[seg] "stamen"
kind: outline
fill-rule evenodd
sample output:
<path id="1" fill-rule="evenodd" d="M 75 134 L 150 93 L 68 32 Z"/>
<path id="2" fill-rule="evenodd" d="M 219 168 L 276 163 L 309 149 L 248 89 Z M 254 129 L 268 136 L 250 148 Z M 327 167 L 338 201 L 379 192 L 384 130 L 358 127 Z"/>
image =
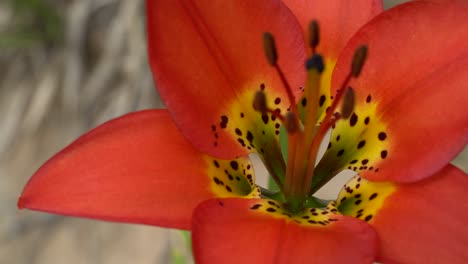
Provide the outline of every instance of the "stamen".
<path id="1" fill-rule="evenodd" d="M 294 94 L 293 93 L 291 87 L 286 79 L 284 74 L 281 69 L 277 63 L 278 58 L 275 41 L 273 35 L 269 32 L 265 32 L 263 35 L 263 42 L 265 54 L 268 61 L 271 66 L 275 67 L 282 82 L 286 89 L 290 103 L 290 108 L 297 114 L 297 110 L 295 106 Z"/>
<path id="2" fill-rule="evenodd" d="M 367 53 L 368 49 L 367 46 L 363 45 L 356 49 L 352 62 L 351 69 L 352 76 L 356 78 L 360 75 L 362 69 L 367 57 Z"/>
<path id="3" fill-rule="evenodd" d="M 349 86 L 345 93 L 343 100 L 343 102 L 341 112 L 342 118 L 347 118 L 350 116 L 354 109 L 355 99 L 355 95 L 354 90 L 350 87 Z"/>
<path id="4" fill-rule="evenodd" d="M 320 40 L 319 29 L 319 25 L 317 21 L 315 20 L 314 20 L 310 22 L 309 27 L 309 45 L 312 51 L 312 54 L 315 54 L 316 48 L 318 45 Z"/>
<path id="5" fill-rule="evenodd" d="M 287 131 L 288 141 L 288 156 L 286 170 L 286 177 L 284 189 L 286 197 L 297 197 L 300 190 L 297 190 L 299 181 L 298 176 L 295 169 L 296 153 L 298 142 L 300 142 L 301 134 L 300 132 L 298 119 L 294 112 L 289 111 L 286 115 L 284 124 Z"/>
<path id="6" fill-rule="evenodd" d="M 284 122 L 285 127 L 288 133 L 294 133 L 298 132 L 299 128 L 299 125 L 298 120 L 294 113 L 292 112 L 287 112 Z"/>
<path id="7" fill-rule="evenodd" d="M 271 66 L 276 66 L 277 64 L 278 57 L 275 42 L 273 35 L 269 32 L 265 32 L 263 35 L 263 44 L 266 57 L 268 61 Z"/>

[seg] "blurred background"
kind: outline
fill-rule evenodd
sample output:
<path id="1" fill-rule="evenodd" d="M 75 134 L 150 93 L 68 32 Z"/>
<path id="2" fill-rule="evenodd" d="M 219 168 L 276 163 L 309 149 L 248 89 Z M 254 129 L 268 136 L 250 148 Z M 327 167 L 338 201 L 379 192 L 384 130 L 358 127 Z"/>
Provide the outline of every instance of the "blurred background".
<path id="1" fill-rule="evenodd" d="M 181 232 L 153 227 L 109 223 L 50 215 L 34 212 L 17 210 L 16 201 L 25 183 L 36 169 L 51 156 L 80 135 L 99 124 L 114 117 L 139 109 L 164 107 L 157 95 L 148 66 L 146 53 L 144 0 L 1 0 L 0 5 L 0 264 L 111 263 L 175 263 L 175 256 L 184 256 L 188 254 Z M 468 155 L 465 150 L 454 163 L 467 170 Z M 384 1 L 387 8 L 402 1 Z"/>

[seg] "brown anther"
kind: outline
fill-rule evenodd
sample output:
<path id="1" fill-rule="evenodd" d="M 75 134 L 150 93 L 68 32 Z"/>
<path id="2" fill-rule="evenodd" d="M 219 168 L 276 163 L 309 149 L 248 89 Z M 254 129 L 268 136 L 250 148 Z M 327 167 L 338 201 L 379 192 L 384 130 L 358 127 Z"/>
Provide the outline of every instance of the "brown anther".
<path id="1" fill-rule="evenodd" d="M 341 111 L 342 118 L 347 118 L 351 115 L 354 110 L 355 99 L 355 95 L 354 90 L 350 87 L 349 86 L 344 95 L 343 100 Z"/>
<path id="2" fill-rule="evenodd" d="M 314 20 L 309 23 L 309 37 L 309 43 L 308 43 L 311 48 L 314 49 L 318 46 L 320 40 L 319 29 L 319 25 L 317 21 L 315 20 Z"/>
<path id="3" fill-rule="evenodd" d="M 269 64 L 272 66 L 276 66 L 278 58 L 277 53 L 275 42 L 273 35 L 269 32 L 265 32 L 263 35 L 263 43 L 265 54 Z"/>
<path id="4" fill-rule="evenodd" d="M 364 64 L 366 60 L 368 48 L 364 44 L 356 49 L 352 62 L 351 68 L 351 72 L 353 77 L 358 77 L 360 74 Z"/>
<path id="5" fill-rule="evenodd" d="M 290 112 L 287 112 L 284 120 L 284 124 L 286 129 L 288 133 L 294 133 L 298 131 L 299 127 L 298 119 L 297 118 L 294 112 L 288 111 Z"/>
<path id="6" fill-rule="evenodd" d="M 261 91 L 257 91 L 254 97 L 253 104 L 253 108 L 257 111 L 262 113 L 266 113 L 268 110 L 267 106 L 266 97 L 264 92 L 260 90 Z"/>

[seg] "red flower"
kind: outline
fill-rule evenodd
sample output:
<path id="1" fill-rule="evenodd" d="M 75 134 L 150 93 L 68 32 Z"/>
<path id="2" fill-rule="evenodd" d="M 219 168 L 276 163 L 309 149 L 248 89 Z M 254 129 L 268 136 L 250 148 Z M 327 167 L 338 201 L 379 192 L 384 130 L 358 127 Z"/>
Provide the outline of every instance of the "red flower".
<path id="1" fill-rule="evenodd" d="M 193 231 L 193 248 L 196 261 L 203 263 L 371 263 L 376 260 L 387 263 L 464 263 L 468 261 L 468 229 L 464 223 L 468 218 L 467 191 L 468 179 L 466 174 L 448 163 L 464 148 L 468 140 L 468 116 L 465 105 L 468 101 L 468 5 L 466 1 L 416 1 L 402 5 L 368 20 L 381 11 L 381 4 L 376 1 L 316 1 L 306 0 L 270 1 L 263 0 L 249 1 L 155 1 L 147 1 L 149 51 L 150 61 L 159 91 L 169 110 L 150 110 L 132 113 L 104 124 L 84 135 L 44 164 L 27 184 L 19 201 L 19 207 L 75 216 L 187 229 Z M 336 201 L 324 206 L 312 194 L 338 173 L 347 168 L 360 174 L 346 184 Z M 245 154 L 258 152 L 280 189 L 280 193 L 273 193 L 256 186 L 252 166 Z M 329 127 L 333 127 L 328 149 L 318 165 L 314 166 L 319 144 Z M 286 163 L 283 158 L 278 136 L 281 126 L 286 126 L 288 142 Z M 265 60 L 260 35 L 270 31 L 275 38 L 276 49 L 267 36 L 266 51 L 278 54 L 278 60 L 270 53 Z M 365 66 L 353 54 L 362 43 L 370 47 Z M 317 19 L 320 30 L 315 26 L 308 30 L 310 19 Z M 313 36 L 306 50 L 305 39 L 310 31 Z M 302 68 L 308 54 L 312 54 L 307 61 L 307 71 Z"/>

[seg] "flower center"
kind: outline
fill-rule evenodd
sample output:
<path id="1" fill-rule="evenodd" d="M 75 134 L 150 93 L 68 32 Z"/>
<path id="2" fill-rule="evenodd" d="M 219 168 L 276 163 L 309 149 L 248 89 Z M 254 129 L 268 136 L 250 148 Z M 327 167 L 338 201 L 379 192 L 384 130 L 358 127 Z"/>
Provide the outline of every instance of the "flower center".
<path id="1" fill-rule="evenodd" d="M 277 62 L 278 58 L 274 38 L 270 33 L 265 33 L 263 40 L 266 57 L 270 65 L 275 68 L 286 90 L 290 104 L 287 112 L 283 114 L 268 107 L 265 91 L 259 90 L 254 97 L 253 102 L 254 109 L 264 115 L 270 114 L 282 122 L 287 138 L 287 159 L 284 183 L 273 177 L 283 193 L 285 201 L 291 211 L 296 212 L 305 207 L 310 207 L 309 202 L 314 201 L 313 193 L 331 179 L 328 177 L 314 178 L 315 168 L 319 147 L 329 129 L 340 119 L 350 117 L 354 109 L 354 90 L 348 86 L 350 80 L 359 76 L 365 61 L 368 47 L 362 46 L 356 50 L 349 73 L 338 90 L 330 107 L 323 111 L 319 111 L 326 99 L 320 92 L 321 81 L 325 66 L 323 58 L 320 54 L 316 53 L 316 49 L 319 42 L 319 29 L 317 21 L 312 21 L 309 27 L 309 38 L 308 42 L 311 55 L 305 64 L 307 75 L 303 96 L 296 105 L 292 89 Z M 337 111 L 338 106 L 341 106 L 341 111 Z"/>

